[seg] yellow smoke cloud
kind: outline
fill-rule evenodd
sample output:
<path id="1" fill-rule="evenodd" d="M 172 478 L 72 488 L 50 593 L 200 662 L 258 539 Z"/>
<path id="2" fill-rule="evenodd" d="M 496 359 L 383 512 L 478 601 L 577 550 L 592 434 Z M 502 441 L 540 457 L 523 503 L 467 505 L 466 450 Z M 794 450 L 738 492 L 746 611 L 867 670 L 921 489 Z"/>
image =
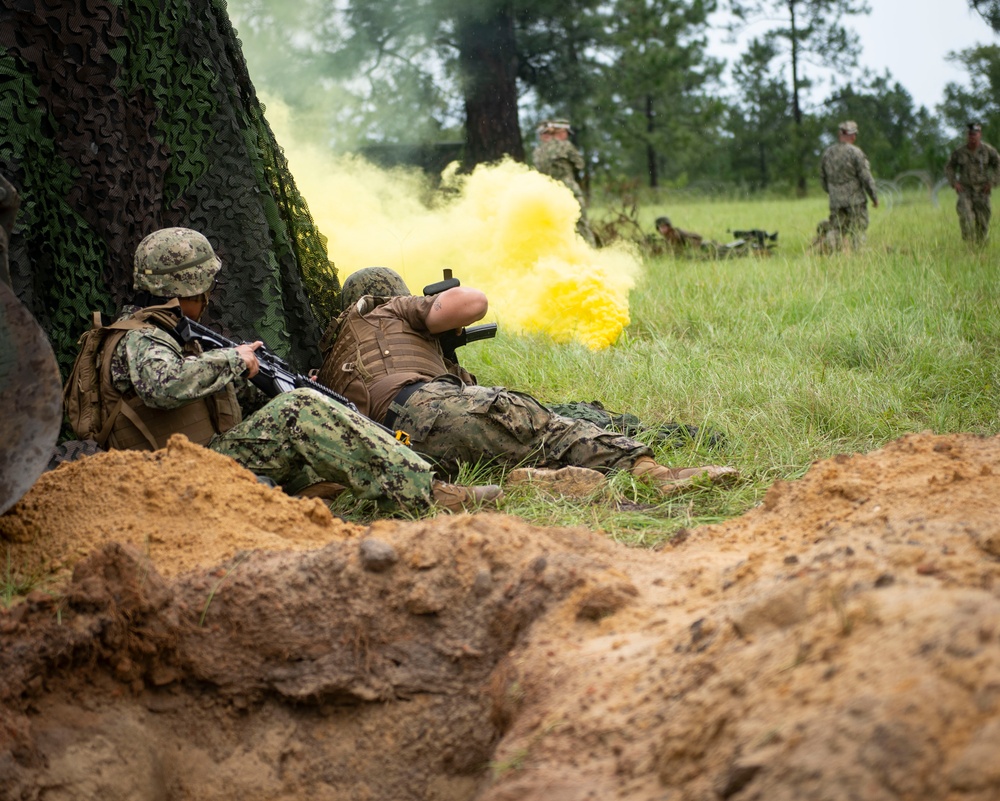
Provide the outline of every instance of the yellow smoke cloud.
<path id="1" fill-rule="evenodd" d="M 268 121 L 285 152 L 293 176 L 320 231 L 328 238 L 328 252 L 342 280 L 356 270 L 371 266 L 387 266 L 399 272 L 414 292 L 442 277 L 442 268 L 451 268 L 463 285 L 480 288 L 490 297 L 490 315 L 507 331 L 545 334 L 560 342 L 578 341 L 595 350 L 612 345 L 629 322 L 628 296 L 642 269 L 639 260 L 628 251 L 612 247 L 594 251 L 574 231 L 579 209 L 571 192 L 561 184 L 513 160 L 476 168 L 471 175 L 458 176 L 452 167 L 443 175 L 444 197 L 428 206 L 429 187 L 416 171 L 382 170 L 357 157 L 336 158 L 316 147 L 296 141 L 288 107 L 272 98 L 266 101 Z"/>

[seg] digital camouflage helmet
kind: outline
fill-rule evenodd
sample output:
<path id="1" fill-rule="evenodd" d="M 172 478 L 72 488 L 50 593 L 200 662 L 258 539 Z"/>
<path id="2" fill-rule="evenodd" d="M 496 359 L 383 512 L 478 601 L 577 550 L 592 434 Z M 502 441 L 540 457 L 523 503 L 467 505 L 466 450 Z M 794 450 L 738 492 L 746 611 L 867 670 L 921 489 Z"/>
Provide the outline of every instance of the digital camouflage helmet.
<path id="1" fill-rule="evenodd" d="M 357 271 L 346 278 L 342 285 L 341 300 L 341 309 L 346 310 L 355 305 L 363 296 L 370 295 L 378 297 L 385 297 L 402 296 L 411 294 L 403 278 L 392 269 L 383 267 L 368 267 Z"/>
<path id="2" fill-rule="evenodd" d="M 191 229 L 175 227 L 158 230 L 145 237 L 136 249 L 134 260 L 134 289 L 147 291 L 154 295 L 164 297 L 193 297 L 209 291 L 222 264 L 205 236 Z"/>

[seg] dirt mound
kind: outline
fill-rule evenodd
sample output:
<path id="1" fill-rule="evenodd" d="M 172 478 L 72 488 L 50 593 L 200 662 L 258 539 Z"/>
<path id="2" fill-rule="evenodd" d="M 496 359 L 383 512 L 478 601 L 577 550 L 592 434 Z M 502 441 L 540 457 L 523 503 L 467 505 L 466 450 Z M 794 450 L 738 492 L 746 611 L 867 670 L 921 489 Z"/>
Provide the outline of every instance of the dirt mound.
<path id="1" fill-rule="evenodd" d="M 318 502 L 290 499 L 236 474 L 205 498 L 183 480 L 183 464 L 200 475 L 238 469 L 185 442 L 153 455 L 124 454 L 67 465 L 46 476 L 0 524 L 13 558 L 60 573 L 76 558 L 73 577 L 59 596 L 38 592 L 0 616 L 0 798 L 64 799 L 518 799 L 946 799 L 984 801 L 1000 796 L 1000 631 L 997 438 L 910 436 L 873 453 L 819 462 L 801 481 L 775 484 L 760 508 L 726 525 L 701 528 L 659 553 L 626 549 L 586 530 L 539 529 L 503 515 L 447 516 L 416 522 L 382 521 L 361 532 L 331 519 Z M 201 529 L 203 560 L 175 510 L 182 496 L 217 512 Z M 117 499 L 102 540 L 97 488 Z M 187 556 L 171 559 L 171 541 Z M 132 489 L 118 492 L 112 474 Z M 75 508 L 71 521 L 55 512 Z"/>
<path id="2" fill-rule="evenodd" d="M 321 500 L 291 498 L 283 492 L 260 484 L 253 475 L 230 459 L 193 444 L 180 434 L 171 438 L 166 449 L 154 452 L 112 451 L 61 464 L 56 470 L 43 474 L 27 496 L 7 515 L 0 516 L 0 541 L 10 548 L 12 560 L 25 577 L 44 578 L 54 587 L 66 579 L 77 561 L 108 541 L 129 544 L 143 551 L 163 576 L 173 576 L 199 566 L 213 566 L 242 551 L 258 549 L 299 550 L 319 547 L 329 541 L 357 535 L 362 528 L 335 520 Z"/>

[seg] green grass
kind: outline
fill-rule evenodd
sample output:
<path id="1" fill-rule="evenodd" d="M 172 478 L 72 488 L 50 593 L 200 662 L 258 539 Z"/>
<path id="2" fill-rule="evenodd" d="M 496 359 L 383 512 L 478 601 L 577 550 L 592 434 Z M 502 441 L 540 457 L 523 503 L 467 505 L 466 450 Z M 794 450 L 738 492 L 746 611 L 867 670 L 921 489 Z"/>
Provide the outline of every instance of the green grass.
<path id="1" fill-rule="evenodd" d="M 22 576 L 13 570 L 10 547 L 6 547 L 3 565 L 0 571 L 0 607 L 9 608 L 22 597 L 31 591 L 41 586 L 42 582 L 37 576 Z"/>
<path id="2" fill-rule="evenodd" d="M 501 332 L 495 340 L 466 347 L 462 362 L 484 382 L 525 390 L 548 402 L 600 399 L 611 410 L 633 412 L 645 422 L 676 421 L 724 432 L 725 446 L 715 451 L 696 445 L 656 454 L 670 466 L 720 462 L 738 467 L 743 477 L 736 489 L 702 488 L 663 503 L 625 476 L 614 482 L 612 501 L 572 502 L 519 491 L 509 494 L 503 510 L 542 525 L 588 525 L 626 543 L 648 546 L 663 542 L 682 528 L 729 519 L 756 505 L 774 480 L 799 478 L 813 461 L 840 453 L 870 451 L 907 433 L 916 431 L 996 433 L 1000 318 L 997 301 L 997 243 L 975 251 L 960 240 L 952 195 L 944 191 L 936 208 L 925 194 L 903 195 L 873 210 L 866 248 L 859 253 L 822 256 L 808 251 L 817 222 L 826 216 L 825 198 L 758 202 L 704 202 L 644 209 L 640 218 L 649 230 L 656 215 L 669 214 L 678 226 L 727 242 L 726 229 L 756 227 L 779 232 L 779 247 L 770 257 L 709 261 L 663 257 L 648 262 L 645 278 L 631 295 L 631 324 L 614 347 L 599 352 Z"/>

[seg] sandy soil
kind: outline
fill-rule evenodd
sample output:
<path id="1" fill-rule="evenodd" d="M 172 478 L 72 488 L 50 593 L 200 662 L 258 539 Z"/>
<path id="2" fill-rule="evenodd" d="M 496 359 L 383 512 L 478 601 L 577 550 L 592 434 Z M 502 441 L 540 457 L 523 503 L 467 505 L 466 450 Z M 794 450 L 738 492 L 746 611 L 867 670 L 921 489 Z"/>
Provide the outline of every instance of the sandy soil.
<path id="1" fill-rule="evenodd" d="M 46 475 L 0 522 L 0 543 L 12 571 L 47 579 L 46 587 L 0 614 L 0 799 L 172 801 L 176 799 L 458 799 L 570 801 L 613 798 L 677 800 L 908 799 L 984 801 L 1000 798 L 1000 479 L 1000 439 L 922 434 L 904 438 L 879 451 L 818 462 L 801 481 L 775 484 L 760 507 L 725 525 L 700 528 L 660 552 L 626 549 L 587 529 L 540 529 L 500 514 L 442 516 L 418 522 L 382 521 L 366 529 L 340 522 L 317 500 L 294 499 L 260 485 L 232 463 L 179 438 L 157 454 L 105 454 L 69 463 Z"/>

